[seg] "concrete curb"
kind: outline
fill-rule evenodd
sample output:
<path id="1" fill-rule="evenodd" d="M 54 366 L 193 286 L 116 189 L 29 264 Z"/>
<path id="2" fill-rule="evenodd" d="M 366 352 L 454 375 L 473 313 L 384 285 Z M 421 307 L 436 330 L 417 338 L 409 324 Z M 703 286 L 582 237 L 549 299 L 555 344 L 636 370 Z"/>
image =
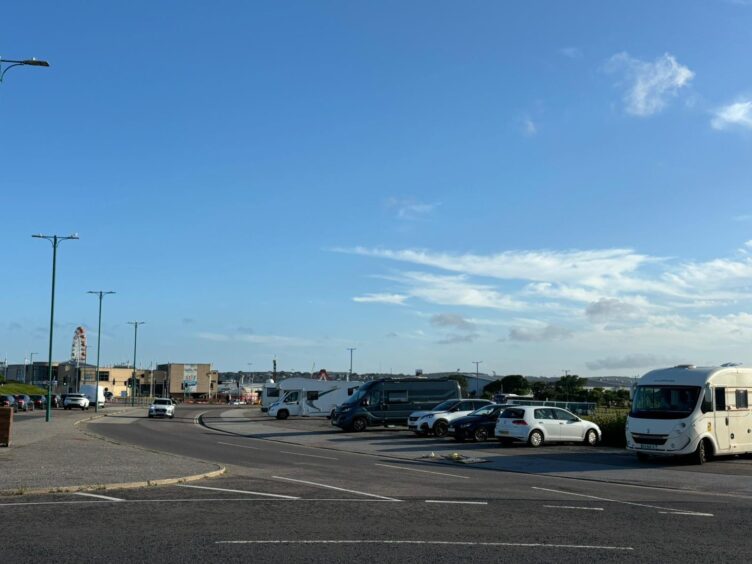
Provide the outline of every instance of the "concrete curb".
<path id="1" fill-rule="evenodd" d="M 120 482 L 100 484 L 86 484 L 70 486 L 53 486 L 37 488 L 19 488 L 8 490 L 0 490 L 0 496 L 79 492 L 88 491 L 101 491 L 121 489 L 133 489 L 176 484 L 196 481 L 221 476 L 226 472 L 226 467 L 215 463 L 144 448 L 134 445 L 123 445 L 91 432 L 80 430 L 80 432 L 92 438 L 120 446 L 124 446 L 148 452 L 161 454 L 172 457 L 201 462 L 215 466 L 218 469 L 202 473 L 179 477 L 129 482 Z M 72 426 L 77 429 L 80 423 L 86 423 L 93 420 L 125 412 L 133 408 L 129 407 L 105 414 L 97 414 L 74 421 Z"/>

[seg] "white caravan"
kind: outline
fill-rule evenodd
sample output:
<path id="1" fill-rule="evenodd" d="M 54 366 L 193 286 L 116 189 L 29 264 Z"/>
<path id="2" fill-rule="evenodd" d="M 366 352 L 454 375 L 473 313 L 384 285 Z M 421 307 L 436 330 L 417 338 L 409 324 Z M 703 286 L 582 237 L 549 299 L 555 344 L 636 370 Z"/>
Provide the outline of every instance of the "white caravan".
<path id="1" fill-rule="evenodd" d="M 345 402 L 359 388 L 360 382 L 318 380 L 303 378 L 291 378 L 280 382 L 281 399 L 269 406 L 268 414 L 279 419 L 285 419 L 289 416 L 330 416 L 336 406 Z"/>
<path id="2" fill-rule="evenodd" d="M 752 416 L 749 400 L 752 395 L 752 369 L 726 364 L 719 367 L 699 367 L 684 365 L 649 372 L 640 379 L 635 390 L 626 427 L 627 449 L 636 453 L 639 459 L 644 460 L 650 455 L 689 455 L 700 465 L 713 455 L 728 455 L 752 452 Z"/>

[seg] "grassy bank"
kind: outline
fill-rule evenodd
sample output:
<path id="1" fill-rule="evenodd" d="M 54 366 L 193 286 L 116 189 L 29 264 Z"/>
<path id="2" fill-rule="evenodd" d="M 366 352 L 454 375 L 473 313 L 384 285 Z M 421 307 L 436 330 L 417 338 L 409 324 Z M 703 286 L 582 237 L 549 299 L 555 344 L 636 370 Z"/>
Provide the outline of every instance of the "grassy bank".
<path id="1" fill-rule="evenodd" d="M 12 395 L 21 394 L 28 394 L 26 395 L 39 394 L 46 395 L 47 390 L 33 385 L 16 383 L 5 383 L 0 385 L 0 394 L 8 394 Z"/>

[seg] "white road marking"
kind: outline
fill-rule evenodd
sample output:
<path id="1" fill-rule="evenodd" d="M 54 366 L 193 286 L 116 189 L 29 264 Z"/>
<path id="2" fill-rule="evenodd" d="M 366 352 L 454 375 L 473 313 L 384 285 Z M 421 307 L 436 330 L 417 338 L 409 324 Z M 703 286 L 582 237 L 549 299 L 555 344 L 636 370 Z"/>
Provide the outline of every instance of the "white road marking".
<path id="1" fill-rule="evenodd" d="M 276 494 L 267 493 L 232 489 L 227 489 L 212 487 L 191 485 L 185 484 L 178 484 L 178 487 L 188 488 L 209 490 L 216 491 L 221 491 L 231 493 L 241 493 L 251 495 L 258 495 L 271 497 L 275 498 L 286 499 L 291 499 L 295 500 L 300 499 L 299 497 Z"/>
<path id="2" fill-rule="evenodd" d="M 288 451 L 278 451 L 281 453 L 289 454 L 299 456 L 310 457 L 331 460 L 338 460 L 337 458 L 317 455 L 311 455 Z"/>
<path id="3" fill-rule="evenodd" d="M 714 517 L 714 514 L 709 513 L 705 513 L 685 511 L 659 511 L 660 514 L 676 515 L 699 516 L 710 517 Z"/>
<path id="4" fill-rule="evenodd" d="M 277 476 L 272 476 L 272 478 L 300 483 L 319 487 L 363 495 L 390 501 L 401 501 L 401 500 L 385 496 L 347 489 L 329 485 L 313 482 L 289 478 Z"/>
<path id="5" fill-rule="evenodd" d="M 101 495 L 82 492 L 74 492 L 74 495 L 84 496 L 96 498 L 109 501 L 120 502 L 125 501 L 124 499 L 107 496 Z"/>
<path id="6" fill-rule="evenodd" d="M 385 464 L 375 463 L 376 466 L 384 467 L 388 468 L 418 472 L 423 473 L 439 475 L 458 478 L 463 479 L 469 479 L 469 477 L 465 476 L 439 472 L 425 470 L 413 468 L 402 466 L 391 465 Z"/>
<path id="7" fill-rule="evenodd" d="M 694 514 L 701 515 L 711 515 L 696 512 L 670 508 L 652 505 L 605 498 L 595 496 L 564 491 L 537 487 L 533 487 L 531 489 L 551 492 L 580 497 L 622 504 L 642 507 L 661 510 L 672 513 Z"/>
<path id="8" fill-rule="evenodd" d="M 445 500 L 425 500 L 425 503 L 446 504 L 457 504 L 480 505 L 486 505 L 489 503 L 485 501 L 467 501 Z"/>
<path id="9" fill-rule="evenodd" d="M 217 442 L 217 444 L 231 446 L 239 448 L 252 449 L 257 450 L 261 450 L 260 447 L 256 447 L 244 445 L 240 445 L 232 443 L 222 442 Z"/>
<path id="10" fill-rule="evenodd" d="M 400 545 L 428 545 L 451 546 L 504 547 L 545 548 L 561 548 L 622 551 L 634 551 L 633 547 L 591 545 L 579 545 L 532 543 L 492 542 L 448 541 L 395 540 L 224 540 L 215 542 L 215 544 L 330 544 L 334 545 L 351 544 L 377 544 Z"/>
<path id="11" fill-rule="evenodd" d="M 563 506 L 547 505 L 543 505 L 544 508 L 552 508 L 567 509 L 582 510 L 603 511 L 603 508 L 597 507 L 572 506 Z"/>
<path id="12" fill-rule="evenodd" d="M 317 498 L 305 499 L 296 498 L 290 499 L 261 499 L 255 498 L 243 497 L 241 498 L 194 498 L 172 499 L 138 499 L 132 500 L 124 499 L 119 503 L 163 503 L 168 502 L 172 504 L 177 503 L 232 502 L 248 502 L 275 503 L 284 502 L 288 503 L 293 502 L 325 502 L 348 503 L 391 503 L 387 500 L 377 499 L 356 499 L 352 498 L 346 499 Z M 110 503 L 104 500 L 90 499 L 92 500 L 68 501 L 24 502 L 0 503 L 0 507 L 35 506 L 48 505 L 103 504 Z"/>

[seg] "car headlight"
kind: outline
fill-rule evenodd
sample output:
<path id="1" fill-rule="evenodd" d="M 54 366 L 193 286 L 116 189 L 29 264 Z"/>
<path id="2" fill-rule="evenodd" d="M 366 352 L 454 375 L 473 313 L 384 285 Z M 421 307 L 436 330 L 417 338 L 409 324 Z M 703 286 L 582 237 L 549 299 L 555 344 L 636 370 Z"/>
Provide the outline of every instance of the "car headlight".
<path id="1" fill-rule="evenodd" d="M 353 408 L 349 406 L 347 406 L 340 408 L 339 412 L 346 412 L 351 410 Z"/>
<path id="2" fill-rule="evenodd" d="M 433 414 L 429 414 L 425 416 L 425 419 L 431 420 L 430 419 L 434 418 L 434 415 Z"/>

